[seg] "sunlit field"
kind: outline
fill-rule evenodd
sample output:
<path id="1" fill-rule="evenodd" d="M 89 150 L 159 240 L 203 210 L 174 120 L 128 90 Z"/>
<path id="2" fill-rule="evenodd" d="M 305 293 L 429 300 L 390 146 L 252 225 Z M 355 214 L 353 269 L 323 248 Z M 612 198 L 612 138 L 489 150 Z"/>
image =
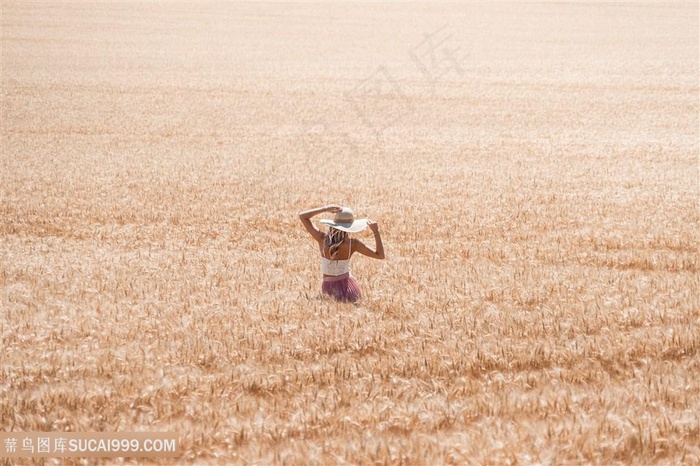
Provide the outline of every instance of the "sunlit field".
<path id="1" fill-rule="evenodd" d="M 54 431 L 177 432 L 180 458 L 147 460 L 159 463 L 281 464 L 700 464 L 699 65 L 698 4 L 475 3 L 471 4 L 274 4 L 3 3 L 0 198 L 0 431 Z M 321 296 L 320 254 L 296 214 L 326 204 L 346 205 L 379 223 L 388 257 L 383 262 L 355 255 L 351 268 L 365 295 L 358 305 L 336 303 Z M 355 236 L 373 248 L 372 234 L 366 231 Z M 136 463 L 132 457 L 99 461 Z"/>

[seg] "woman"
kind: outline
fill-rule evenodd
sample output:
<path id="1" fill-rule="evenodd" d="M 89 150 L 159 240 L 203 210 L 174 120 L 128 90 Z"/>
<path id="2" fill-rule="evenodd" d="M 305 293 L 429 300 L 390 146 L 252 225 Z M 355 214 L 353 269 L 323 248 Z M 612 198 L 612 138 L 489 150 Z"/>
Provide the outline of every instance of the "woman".
<path id="1" fill-rule="evenodd" d="M 377 223 L 367 219 L 355 219 L 351 208 L 330 205 L 325 207 L 310 210 L 300 213 L 299 216 L 305 228 L 318 243 L 321 254 L 321 262 L 323 275 L 322 292 L 342 302 L 355 302 L 360 299 L 361 294 L 358 284 L 350 274 L 349 264 L 352 254 L 356 252 L 375 259 L 385 259 L 383 246 Z M 375 238 L 375 252 L 358 240 L 352 240 L 348 234 L 363 231 L 367 227 L 371 228 Z M 317 229 L 311 221 L 312 217 L 325 212 L 335 213 L 333 220 L 322 219 L 320 222 L 329 226 L 329 231 L 325 233 Z"/>

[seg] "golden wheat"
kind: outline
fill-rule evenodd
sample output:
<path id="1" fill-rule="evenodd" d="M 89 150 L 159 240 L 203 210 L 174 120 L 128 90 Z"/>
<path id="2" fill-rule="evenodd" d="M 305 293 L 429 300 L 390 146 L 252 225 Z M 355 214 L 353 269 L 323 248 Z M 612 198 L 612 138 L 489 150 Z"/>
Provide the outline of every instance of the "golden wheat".
<path id="1" fill-rule="evenodd" d="M 171 431 L 181 435 L 179 463 L 297 464 L 443 464 L 700 463 L 700 305 L 698 294 L 698 4 L 291 5 L 2 3 L 1 316 L 0 429 L 16 431 Z M 321 297 L 318 253 L 295 214 L 327 202 L 345 205 L 380 222 L 388 260 L 353 259 L 353 270 L 366 296 L 359 306 L 337 304 Z M 460 61 L 433 69 L 425 48 L 440 39 Z"/>

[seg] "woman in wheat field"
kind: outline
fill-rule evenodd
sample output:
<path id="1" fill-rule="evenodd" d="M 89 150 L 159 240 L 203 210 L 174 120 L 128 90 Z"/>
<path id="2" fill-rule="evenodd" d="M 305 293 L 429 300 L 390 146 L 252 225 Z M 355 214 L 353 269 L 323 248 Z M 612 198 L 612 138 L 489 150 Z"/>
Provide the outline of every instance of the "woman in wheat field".
<path id="1" fill-rule="evenodd" d="M 328 206 L 301 212 L 299 216 L 305 228 L 318 243 L 321 255 L 321 265 L 323 276 L 322 289 L 323 293 L 343 302 L 355 302 L 361 298 L 361 292 L 356 280 L 350 275 L 350 257 L 356 252 L 371 258 L 380 259 L 385 259 L 383 246 L 377 223 L 367 219 L 355 219 L 353 212 L 350 208 L 330 205 Z M 358 240 L 350 238 L 350 233 L 357 233 L 368 227 L 374 232 L 375 244 L 375 252 Z M 316 228 L 311 221 L 312 217 L 327 212 L 335 214 L 332 220 L 324 219 L 320 221 L 329 227 L 328 232 L 323 232 Z"/>

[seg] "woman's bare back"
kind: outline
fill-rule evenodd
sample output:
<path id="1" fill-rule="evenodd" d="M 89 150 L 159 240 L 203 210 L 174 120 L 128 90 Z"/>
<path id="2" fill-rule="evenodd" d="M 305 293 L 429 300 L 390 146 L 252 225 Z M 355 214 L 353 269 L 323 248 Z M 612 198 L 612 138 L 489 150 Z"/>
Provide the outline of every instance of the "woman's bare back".
<path id="1" fill-rule="evenodd" d="M 324 241 L 320 241 L 319 244 L 321 255 L 325 258 L 331 260 L 342 260 L 349 259 L 352 253 L 351 249 L 352 247 L 350 238 L 347 236 L 339 246 L 338 250 L 335 257 L 330 257 L 330 248 L 325 246 Z"/>

